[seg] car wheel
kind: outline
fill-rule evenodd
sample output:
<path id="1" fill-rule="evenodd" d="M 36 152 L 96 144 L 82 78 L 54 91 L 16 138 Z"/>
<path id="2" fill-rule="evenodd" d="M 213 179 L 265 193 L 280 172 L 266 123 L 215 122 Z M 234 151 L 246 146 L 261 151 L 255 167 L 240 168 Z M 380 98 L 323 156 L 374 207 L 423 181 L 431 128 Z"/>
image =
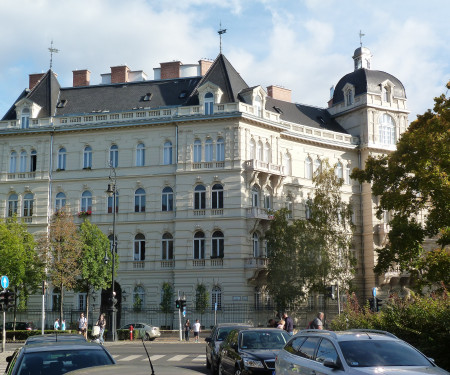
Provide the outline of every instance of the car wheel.
<path id="1" fill-rule="evenodd" d="M 223 367 L 221 363 L 219 363 L 218 372 L 219 375 L 225 375 Z"/>
<path id="2" fill-rule="evenodd" d="M 154 338 L 149 338 L 149 341 L 154 341 L 156 337 L 152 337 Z"/>
<path id="3" fill-rule="evenodd" d="M 241 375 L 241 370 L 238 368 L 236 368 L 234 374 L 235 375 Z"/>

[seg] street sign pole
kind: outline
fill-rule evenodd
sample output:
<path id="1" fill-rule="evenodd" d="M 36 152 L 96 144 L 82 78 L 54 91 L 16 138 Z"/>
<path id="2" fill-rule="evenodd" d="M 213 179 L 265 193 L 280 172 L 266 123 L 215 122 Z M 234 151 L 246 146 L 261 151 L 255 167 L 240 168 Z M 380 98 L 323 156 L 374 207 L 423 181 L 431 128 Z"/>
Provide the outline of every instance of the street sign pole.
<path id="1" fill-rule="evenodd" d="M 2 308 L 3 312 L 3 316 L 2 335 L 2 352 L 5 352 L 6 340 L 6 329 L 5 325 L 6 317 L 6 310 L 7 306 L 5 306 Z M 9 280 L 7 276 L 3 275 L 2 277 L 1 275 L 0 283 L 4 290 L 8 288 L 9 284 Z"/>
<path id="2" fill-rule="evenodd" d="M 182 325 L 181 312 L 181 308 L 178 308 L 179 324 L 179 341 L 182 341 L 183 337 L 182 339 Z M 180 297 L 180 291 L 178 291 L 178 300 L 182 299 Z"/>

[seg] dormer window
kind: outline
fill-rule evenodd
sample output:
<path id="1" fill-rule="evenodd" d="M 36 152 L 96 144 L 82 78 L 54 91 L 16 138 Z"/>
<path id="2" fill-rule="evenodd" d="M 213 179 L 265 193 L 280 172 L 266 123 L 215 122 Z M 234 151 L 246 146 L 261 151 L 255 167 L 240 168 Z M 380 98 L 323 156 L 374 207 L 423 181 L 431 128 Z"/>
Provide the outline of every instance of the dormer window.
<path id="1" fill-rule="evenodd" d="M 152 98 L 153 94 L 151 93 L 145 93 L 147 94 L 143 97 L 143 101 L 150 101 Z"/>
<path id="2" fill-rule="evenodd" d="M 65 99 L 60 100 L 57 104 L 57 108 L 64 108 L 66 106 L 67 102 L 67 100 Z"/>
<path id="3" fill-rule="evenodd" d="M 391 94 L 390 87 L 388 86 L 383 86 L 382 90 L 383 100 L 383 101 L 388 103 L 390 102 Z"/>
<path id="4" fill-rule="evenodd" d="M 24 129 L 28 129 L 29 127 L 30 112 L 29 108 L 25 108 L 22 110 L 21 117 L 21 128 Z"/>
<path id="5" fill-rule="evenodd" d="M 262 115 L 262 103 L 261 96 L 257 95 L 254 100 L 254 104 L 255 112 L 256 116 L 261 117 Z"/>
<path id="6" fill-rule="evenodd" d="M 353 104 L 354 100 L 354 96 L 353 91 L 352 89 L 348 89 L 346 92 L 346 98 L 347 106 L 349 106 Z"/>
<path id="7" fill-rule="evenodd" d="M 212 93 L 211 92 L 207 92 L 204 97 L 204 101 L 205 115 L 208 115 L 213 114 L 214 104 L 214 97 Z"/>

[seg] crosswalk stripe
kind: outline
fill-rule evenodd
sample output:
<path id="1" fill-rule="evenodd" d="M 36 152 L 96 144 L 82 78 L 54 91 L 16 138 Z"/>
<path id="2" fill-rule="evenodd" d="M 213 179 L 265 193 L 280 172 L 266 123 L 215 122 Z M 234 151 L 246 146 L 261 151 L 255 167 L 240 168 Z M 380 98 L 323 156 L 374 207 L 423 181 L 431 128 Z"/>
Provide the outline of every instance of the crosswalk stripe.
<path id="1" fill-rule="evenodd" d="M 131 361 L 142 356 L 143 355 L 130 355 L 124 358 L 119 359 L 119 361 Z"/>
<path id="2" fill-rule="evenodd" d="M 180 361 L 185 358 L 189 356 L 187 355 L 177 355 L 169 359 L 167 360 L 169 361 Z"/>
<path id="3" fill-rule="evenodd" d="M 151 361 L 155 361 L 161 358 L 165 357 L 165 355 L 154 355 L 150 357 Z M 148 359 L 146 356 L 143 360 L 142 358 L 142 361 L 148 361 Z"/>
<path id="4" fill-rule="evenodd" d="M 191 361 L 202 361 L 202 362 L 206 360 L 206 355 L 200 355 L 198 356 Z"/>

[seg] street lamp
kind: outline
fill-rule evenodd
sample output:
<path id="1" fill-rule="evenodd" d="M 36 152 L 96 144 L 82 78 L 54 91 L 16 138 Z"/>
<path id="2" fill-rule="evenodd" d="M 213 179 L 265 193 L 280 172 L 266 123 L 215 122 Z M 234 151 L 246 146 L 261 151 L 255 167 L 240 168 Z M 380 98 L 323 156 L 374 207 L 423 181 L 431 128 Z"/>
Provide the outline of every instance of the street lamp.
<path id="1" fill-rule="evenodd" d="M 111 296 L 109 300 L 109 313 L 110 329 L 107 333 L 107 339 L 110 341 L 117 341 L 116 322 L 116 306 L 115 306 L 117 302 L 114 283 L 115 261 L 115 257 L 117 253 L 117 243 L 115 230 L 116 214 L 116 200 L 117 196 L 116 181 L 116 172 L 114 167 L 110 165 L 109 183 L 106 192 L 108 196 L 113 198 L 112 206 L 113 216 L 113 239 L 111 243 L 112 267 L 112 275 Z M 107 252 L 105 252 L 104 262 L 106 265 L 109 261 Z"/>

